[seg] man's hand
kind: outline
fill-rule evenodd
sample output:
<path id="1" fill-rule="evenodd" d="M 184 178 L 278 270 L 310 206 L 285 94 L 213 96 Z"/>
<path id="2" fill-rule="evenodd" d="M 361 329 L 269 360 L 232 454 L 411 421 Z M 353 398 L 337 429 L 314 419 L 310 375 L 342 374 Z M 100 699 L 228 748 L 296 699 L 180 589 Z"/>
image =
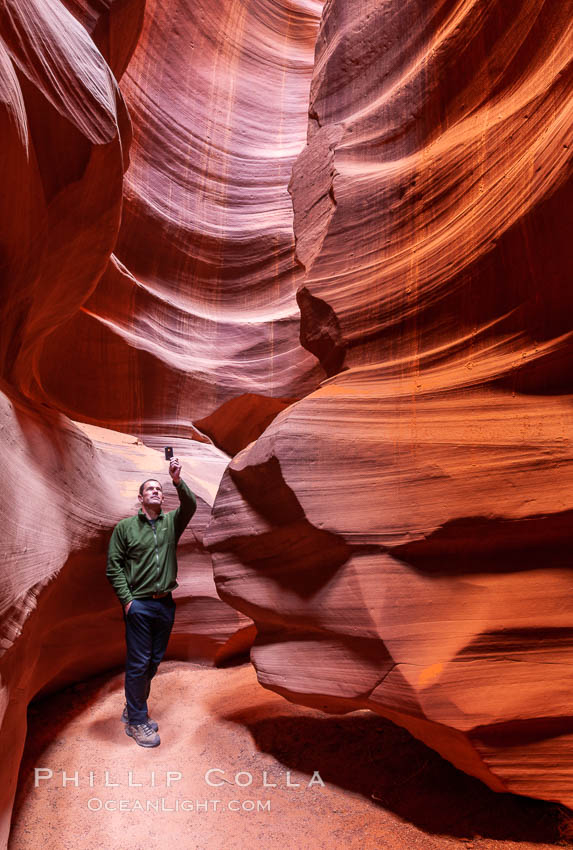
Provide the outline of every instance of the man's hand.
<path id="1" fill-rule="evenodd" d="M 170 460 L 169 472 L 174 484 L 178 484 L 181 479 L 181 464 L 178 458 L 175 457 Z"/>
<path id="2" fill-rule="evenodd" d="M 124 606 L 124 610 L 126 615 L 127 615 L 132 604 L 133 600 L 132 600 Z"/>

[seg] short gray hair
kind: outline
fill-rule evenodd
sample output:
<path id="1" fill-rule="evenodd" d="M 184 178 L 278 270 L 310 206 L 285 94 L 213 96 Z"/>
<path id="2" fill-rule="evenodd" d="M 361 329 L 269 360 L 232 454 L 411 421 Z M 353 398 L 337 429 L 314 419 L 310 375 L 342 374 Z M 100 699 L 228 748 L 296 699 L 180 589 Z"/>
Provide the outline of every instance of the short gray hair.
<path id="1" fill-rule="evenodd" d="M 150 481 L 157 481 L 163 491 L 162 484 L 157 480 L 159 479 L 150 478 L 148 479 L 147 479 L 140 485 L 139 490 L 139 495 L 142 496 L 143 494 L 144 488 L 146 484 Z"/>

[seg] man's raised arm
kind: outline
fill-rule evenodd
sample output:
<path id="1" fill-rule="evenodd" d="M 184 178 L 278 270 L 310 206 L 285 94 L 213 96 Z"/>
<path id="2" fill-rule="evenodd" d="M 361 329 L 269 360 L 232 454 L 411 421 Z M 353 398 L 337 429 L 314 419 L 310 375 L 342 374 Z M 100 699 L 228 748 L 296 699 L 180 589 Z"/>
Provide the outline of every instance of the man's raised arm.
<path id="1" fill-rule="evenodd" d="M 180 503 L 174 514 L 174 528 L 178 540 L 185 529 L 196 510 L 197 505 L 195 496 L 189 488 L 181 478 L 181 465 L 178 458 L 172 458 L 170 463 L 169 472 L 175 486 L 179 497 Z"/>

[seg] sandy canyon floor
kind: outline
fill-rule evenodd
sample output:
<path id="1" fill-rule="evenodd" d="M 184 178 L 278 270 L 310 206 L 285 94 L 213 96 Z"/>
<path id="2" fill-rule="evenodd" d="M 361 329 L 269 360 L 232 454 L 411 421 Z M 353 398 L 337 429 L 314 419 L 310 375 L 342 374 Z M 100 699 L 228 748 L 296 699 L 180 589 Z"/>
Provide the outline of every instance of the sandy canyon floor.
<path id="1" fill-rule="evenodd" d="M 126 736 L 120 718 L 123 705 L 123 674 L 97 678 L 35 702 L 29 709 L 29 733 L 21 770 L 9 850 L 112 850 L 212 850 L 338 848 L 380 848 L 386 850 L 463 848 L 512 850 L 573 845 L 569 816 L 562 806 L 492 792 L 476 780 L 462 774 L 400 728 L 366 711 L 337 717 L 292 705 L 259 685 L 250 663 L 218 670 L 180 662 L 165 662 L 152 687 L 151 716 L 159 722 L 162 746 L 144 750 Z"/>

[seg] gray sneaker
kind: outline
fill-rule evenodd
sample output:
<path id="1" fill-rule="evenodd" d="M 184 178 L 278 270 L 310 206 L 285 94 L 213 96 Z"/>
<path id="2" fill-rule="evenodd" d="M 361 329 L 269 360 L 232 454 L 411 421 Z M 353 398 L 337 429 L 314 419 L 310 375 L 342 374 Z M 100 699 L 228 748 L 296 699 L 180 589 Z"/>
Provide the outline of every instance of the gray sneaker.
<path id="1" fill-rule="evenodd" d="M 129 722 L 128 714 L 127 709 L 127 705 L 125 705 L 124 708 L 121 719 L 124 724 L 128 724 Z M 158 726 L 157 722 L 149 718 L 148 716 L 146 721 L 151 727 L 154 731 L 158 732 Z"/>
<path id="2" fill-rule="evenodd" d="M 141 723 L 143 724 L 132 725 L 128 724 L 125 729 L 127 735 L 133 738 L 137 744 L 143 747 L 155 747 L 160 745 L 160 738 L 157 732 L 151 727 L 149 723 Z"/>

